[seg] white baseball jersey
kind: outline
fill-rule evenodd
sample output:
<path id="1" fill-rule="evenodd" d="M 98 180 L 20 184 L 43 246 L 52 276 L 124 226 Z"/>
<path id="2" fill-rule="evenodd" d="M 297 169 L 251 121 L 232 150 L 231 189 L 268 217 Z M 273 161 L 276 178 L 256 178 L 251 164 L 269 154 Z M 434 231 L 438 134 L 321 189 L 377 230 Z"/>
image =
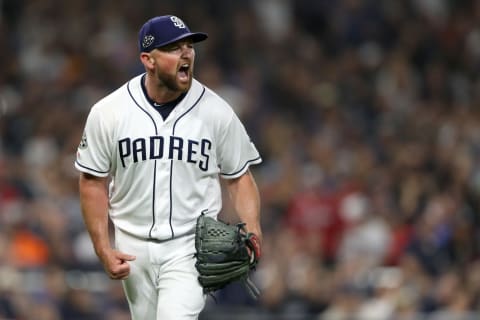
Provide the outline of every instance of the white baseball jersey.
<path id="1" fill-rule="evenodd" d="M 141 86 L 141 74 L 95 104 L 90 111 L 81 142 L 78 148 L 75 166 L 79 171 L 101 177 L 112 176 L 109 188 L 110 205 L 109 214 L 116 227 L 137 237 L 164 240 L 194 232 L 196 220 L 202 211 L 214 216 L 220 211 L 222 204 L 221 188 L 219 178 L 236 178 L 245 173 L 250 165 L 260 163 L 261 158 L 242 124 L 230 106 L 215 93 L 194 79 L 188 93 L 165 120 L 146 98 Z"/>

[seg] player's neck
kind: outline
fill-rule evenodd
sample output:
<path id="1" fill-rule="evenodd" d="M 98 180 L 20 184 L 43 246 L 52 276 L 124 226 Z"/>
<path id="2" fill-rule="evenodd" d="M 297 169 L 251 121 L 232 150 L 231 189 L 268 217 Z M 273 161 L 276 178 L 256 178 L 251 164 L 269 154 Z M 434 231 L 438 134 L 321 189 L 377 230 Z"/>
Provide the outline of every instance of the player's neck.
<path id="1" fill-rule="evenodd" d="M 149 99 L 158 104 L 162 104 L 173 101 L 179 98 L 184 92 L 179 91 L 175 91 L 171 90 L 166 87 L 160 87 L 153 84 L 151 79 L 146 75 L 143 80 L 147 95 Z"/>

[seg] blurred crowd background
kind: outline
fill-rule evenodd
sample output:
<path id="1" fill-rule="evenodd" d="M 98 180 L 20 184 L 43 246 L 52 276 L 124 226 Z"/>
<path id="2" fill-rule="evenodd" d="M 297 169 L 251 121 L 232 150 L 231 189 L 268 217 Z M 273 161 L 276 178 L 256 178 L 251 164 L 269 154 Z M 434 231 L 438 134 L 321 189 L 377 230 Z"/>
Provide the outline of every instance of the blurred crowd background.
<path id="1" fill-rule="evenodd" d="M 253 301 L 240 284 L 231 285 L 216 295 L 216 302 L 209 298 L 201 319 L 265 319 L 358 320 L 417 319 L 446 320 L 480 318 L 480 1 L 470 0 L 213 0 L 209 1 L 49 0 L 0 0 L 0 257 L 0 319 L 37 320 L 121 320 L 130 318 L 120 283 L 109 280 L 96 259 L 82 221 L 77 192 L 77 173 L 72 166 L 87 114 L 94 102 L 144 70 L 138 60 L 137 31 L 144 21 L 156 15 L 174 14 L 184 19 L 192 30 L 209 32 L 209 40 L 197 45 L 196 77 L 223 96 L 235 108 L 265 160 L 253 169 L 262 197 L 262 223 L 264 230 L 264 257 L 252 278 L 262 291 L 260 301 Z M 235 222 L 226 198 L 222 218 Z"/>

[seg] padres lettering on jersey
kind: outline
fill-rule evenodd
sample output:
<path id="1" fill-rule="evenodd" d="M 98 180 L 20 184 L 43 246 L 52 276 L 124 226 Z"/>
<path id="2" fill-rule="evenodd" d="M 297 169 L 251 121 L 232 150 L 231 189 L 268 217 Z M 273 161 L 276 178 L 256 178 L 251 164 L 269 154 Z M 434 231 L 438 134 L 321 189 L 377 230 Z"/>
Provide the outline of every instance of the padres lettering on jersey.
<path id="1" fill-rule="evenodd" d="M 207 210 L 211 214 L 219 213 L 222 205 L 221 189 L 218 177 L 235 178 L 243 174 L 250 165 L 260 163 L 261 159 L 240 121 L 228 104 L 213 92 L 195 80 L 186 96 L 165 120 L 147 101 L 141 88 L 141 76 L 138 76 L 94 105 L 89 114 L 82 139 L 78 148 L 75 166 L 80 171 L 102 177 L 111 176 L 110 191 L 110 217 L 117 228 L 141 238 L 168 239 L 188 233 L 193 233 L 196 219 L 202 210 Z"/>
<path id="2" fill-rule="evenodd" d="M 147 138 L 124 138 L 118 141 L 119 156 L 124 169 L 127 163 L 131 161 L 134 163 L 141 161 L 162 159 L 166 158 L 170 160 L 184 160 L 189 163 L 198 165 L 199 169 L 207 172 L 212 142 L 206 138 L 199 141 L 188 139 L 186 141 L 181 137 L 170 136 L 166 138 L 162 136 L 155 136 Z"/>

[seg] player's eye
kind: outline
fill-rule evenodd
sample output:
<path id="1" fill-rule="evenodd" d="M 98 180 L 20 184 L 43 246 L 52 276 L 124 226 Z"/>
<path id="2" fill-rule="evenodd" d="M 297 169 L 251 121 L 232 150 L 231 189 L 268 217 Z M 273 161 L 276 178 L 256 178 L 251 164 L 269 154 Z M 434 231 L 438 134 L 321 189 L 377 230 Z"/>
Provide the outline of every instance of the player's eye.
<path id="1" fill-rule="evenodd" d="M 172 44 L 159 48 L 162 51 L 169 53 L 178 53 L 186 49 L 191 50 L 193 50 L 194 46 L 192 42 L 191 41 L 187 41 L 185 42 L 180 42 Z"/>
<path id="2" fill-rule="evenodd" d="M 167 52 L 174 52 L 180 49 L 180 47 L 176 44 L 171 44 L 173 45 L 169 45 L 158 48 L 160 51 Z"/>
<path id="3" fill-rule="evenodd" d="M 162 47 L 162 51 L 167 52 L 174 52 L 179 50 L 180 49 L 178 45 L 170 45 L 172 46 L 167 46 L 163 48 Z"/>

